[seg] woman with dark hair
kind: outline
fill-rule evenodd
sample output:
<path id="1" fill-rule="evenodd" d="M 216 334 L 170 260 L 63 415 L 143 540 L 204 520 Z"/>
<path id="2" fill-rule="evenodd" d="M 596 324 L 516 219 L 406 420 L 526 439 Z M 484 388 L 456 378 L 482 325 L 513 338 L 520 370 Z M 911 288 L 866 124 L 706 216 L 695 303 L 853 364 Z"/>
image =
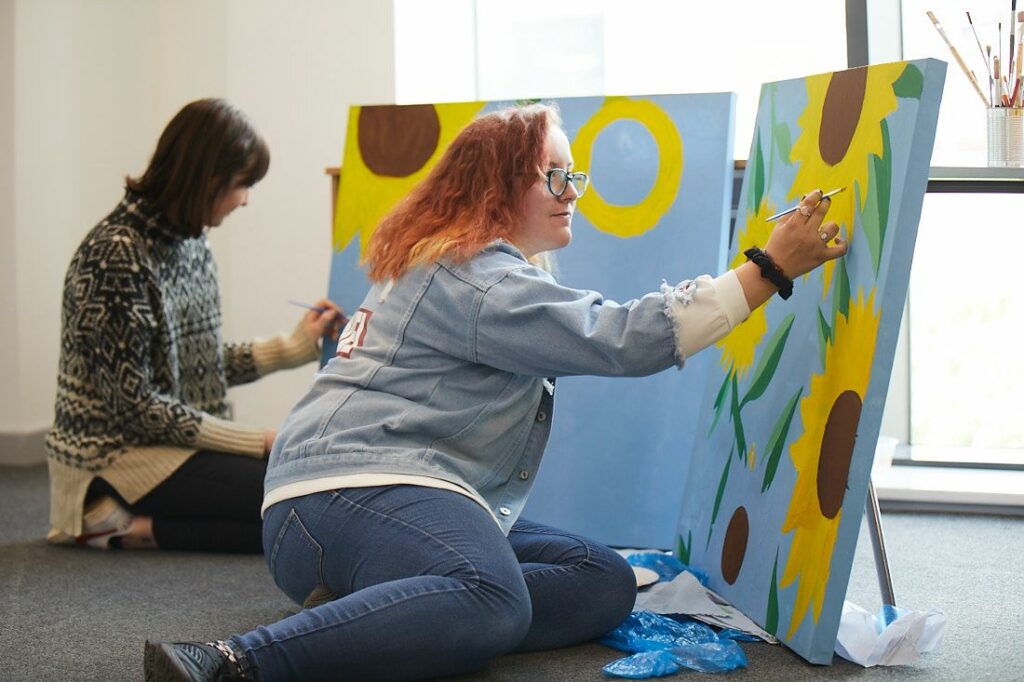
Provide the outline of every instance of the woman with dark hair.
<path id="1" fill-rule="evenodd" d="M 316 303 L 321 311 L 308 311 L 292 334 L 240 344 L 223 343 L 217 269 L 206 240 L 205 228 L 219 226 L 235 208 L 246 205 L 249 189 L 267 173 L 270 151 L 245 114 L 221 99 L 204 99 L 187 104 L 166 126 L 144 175 L 126 179 L 126 193 L 116 208 L 86 235 L 71 260 L 64 283 L 61 350 L 54 424 L 46 439 L 51 489 L 51 541 L 85 546 L 238 552 L 261 552 L 261 504 L 266 463 L 275 435 L 274 430 L 229 422 L 225 400 L 227 386 L 253 381 L 266 373 L 317 360 L 319 337 L 336 334 L 344 316 L 326 299 Z"/>
<path id="2" fill-rule="evenodd" d="M 574 204 L 587 188 L 588 175 L 574 169 L 569 143 L 553 108 L 535 105 L 483 115 L 461 131 L 431 173 L 374 231 L 365 256 L 373 286 L 341 336 L 338 352 L 289 416 L 275 442 L 266 479 L 264 547 L 275 583 L 304 609 L 276 623 L 211 643 L 146 643 L 145 671 L 148 680 L 257 679 L 261 680 L 414 679 L 470 672 L 502 653 L 558 648 L 594 639 L 617 625 L 629 613 L 637 595 L 634 571 L 617 553 L 585 537 L 519 519 L 542 456 L 551 423 L 555 377 L 573 375 L 638 376 L 665 370 L 721 338 L 778 291 L 786 298 L 795 278 L 847 251 L 835 222 L 822 223 L 829 204 L 818 190 L 810 193 L 747 263 L 718 277 L 701 276 L 620 305 L 594 292 L 563 287 L 535 263 L 546 252 L 569 245 Z"/>

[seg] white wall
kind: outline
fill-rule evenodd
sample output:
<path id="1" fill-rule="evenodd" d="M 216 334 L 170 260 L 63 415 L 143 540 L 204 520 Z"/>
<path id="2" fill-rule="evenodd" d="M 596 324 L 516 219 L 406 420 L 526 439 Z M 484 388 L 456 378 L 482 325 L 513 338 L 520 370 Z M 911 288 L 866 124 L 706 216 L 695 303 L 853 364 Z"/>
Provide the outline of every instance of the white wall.
<path id="1" fill-rule="evenodd" d="M 4 325 L 5 331 L 0 334 L 0 429 L 18 423 L 17 414 L 19 377 L 16 364 L 11 359 L 17 357 L 18 351 L 17 335 L 12 328 L 11 321 L 16 319 L 16 285 L 14 223 L 14 190 L 13 186 L 14 168 L 14 107 L 13 103 L 14 81 L 14 0 L 0 0 L 0 320 L 6 321 Z"/>
<path id="2" fill-rule="evenodd" d="M 331 250 L 330 181 L 324 169 L 340 165 L 349 104 L 394 103 L 394 57 L 392 4 L 375 0 L 304 0 L 299 4 L 268 0 L 255 4 L 248 0 L 228 0 L 230 18 L 225 40 L 228 96 L 252 116 L 271 146 L 271 172 L 250 194 L 249 206 L 232 217 L 212 239 L 221 265 L 227 337 L 240 339 L 292 329 L 304 312 L 288 303 L 290 299 L 313 301 L 327 292 Z M 237 419 L 276 426 L 308 386 L 315 367 L 311 366 L 273 375 L 251 385 L 233 390 Z"/>
<path id="3" fill-rule="evenodd" d="M 120 200 L 123 175 L 141 173 L 165 124 L 182 104 L 202 96 L 224 96 L 248 112 L 271 144 L 271 173 L 252 191 L 249 207 L 236 213 L 211 237 L 221 268 L 226 337 L 238 340 L 292 328 L 301 312 L 285 303 L 291 298 L 312 299 L 326 292 L 330 253 L 329 182 L 323 168 L 339 164 L 349 104 L 395 101 L 392 3 L 372 0 L 305 0 L 293 4 L 267 0 L 0 0 L 0 314 L 7 323 L 0 342 L 0 436 L 45 430 L 51 420 L 59 342 L 61 288 L 65 267 L 80 238 Z M 276 426 L 308 383 L 311 369 L 299 369 L 232 392 L 239 420 Z"/>

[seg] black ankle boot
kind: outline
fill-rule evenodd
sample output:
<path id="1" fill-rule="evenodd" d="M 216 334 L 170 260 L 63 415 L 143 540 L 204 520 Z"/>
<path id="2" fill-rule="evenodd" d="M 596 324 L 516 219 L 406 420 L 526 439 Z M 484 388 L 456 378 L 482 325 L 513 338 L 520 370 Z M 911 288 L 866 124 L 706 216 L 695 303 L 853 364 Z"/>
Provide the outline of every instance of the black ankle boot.
<path id="1" fill-rule="evenodd" d="M 144 665 L 145 669 L 145 681 L 150 682 L 232 682 L 250 679 L 244 675 L 242 666 L 232 649 L 222 642 L 210 643 L 187 642 L 181 643 L 157 642 L 152 643 L 147 641 L 145 645 Z"/>

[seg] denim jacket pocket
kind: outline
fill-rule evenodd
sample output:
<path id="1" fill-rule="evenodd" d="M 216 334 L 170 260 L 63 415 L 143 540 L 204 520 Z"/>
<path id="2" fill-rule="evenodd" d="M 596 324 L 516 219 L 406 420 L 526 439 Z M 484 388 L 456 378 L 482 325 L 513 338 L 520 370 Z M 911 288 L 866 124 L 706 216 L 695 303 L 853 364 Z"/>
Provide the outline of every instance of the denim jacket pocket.
<path id="1" fill-rule="evenodd" d="M 280 589 L 296 603 L 301 604 L 315 591 L 324 587 L 322 570 L 323 552 L 322 546 L 312 537 L 301 520 L 296 510 L 292 508 L 273 544 L 269 564 L 272 576 Z"/>

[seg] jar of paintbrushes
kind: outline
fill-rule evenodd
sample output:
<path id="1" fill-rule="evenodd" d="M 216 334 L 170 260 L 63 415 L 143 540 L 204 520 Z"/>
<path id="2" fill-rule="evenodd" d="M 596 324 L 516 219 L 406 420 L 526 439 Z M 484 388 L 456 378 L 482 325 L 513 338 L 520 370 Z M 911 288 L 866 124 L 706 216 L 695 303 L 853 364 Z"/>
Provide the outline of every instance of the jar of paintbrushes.
<path id="1" fill-rule="evenodd" d="M 1012 106 L 1003 106 L 987 108 L 987 161 L 989 167 L 1024 167 L 1024 108 Z"/>
<path id="2" fill-rule="evenodd" d="M 925 12 L 986 108 L 987 164 L 991 167 L 1024 167 L 1024 82 L 1021 77 L 1024 64 L 1024 12 L 1017 12 L 1017 0 L 1011 0 L 1008 27 L 1005 35 L 1002 20 L 996 23 L 996 51 L 989 45 L 983 47 L 970 12 L 966 12 L 966 17 L 985 68 L 981 80 L 968 66 L 945 32 L 933 12 Z M 1008 33 L 1007 60 L 1003 59 L 1003 39 Z"/>

